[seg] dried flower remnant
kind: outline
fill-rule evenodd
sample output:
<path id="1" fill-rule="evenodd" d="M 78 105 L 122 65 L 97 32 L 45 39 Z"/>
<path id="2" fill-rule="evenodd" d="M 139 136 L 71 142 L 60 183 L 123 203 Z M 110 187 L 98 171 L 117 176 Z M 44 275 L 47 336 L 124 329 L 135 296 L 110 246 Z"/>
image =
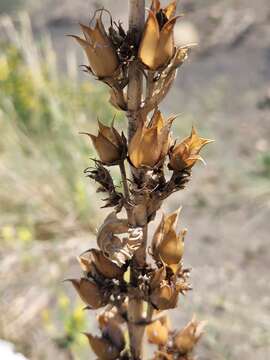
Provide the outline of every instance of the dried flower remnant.
<path id="1" fill-rule="evenodd" d="M 185 355 L 191 352 L 201 337 L 203 333 L 203 331 L 206 325 L 206 322 L 198 322 L 194 316 L 192 320 L 187 324 L 185 328 L 180 331 L 175 335 L 173 339 L 174 345 L 177 349 L 177 350 L 181 355 Z"/>
<path id="2" fill-rule="evenodd" d="M 143 64 L 151 70 L 156 70 L 166 65 L 172 58 L 175 52 L 175 47 L 174 43 L 173 30 L 178 17 L 173 17 L 176 9 L 176 1 L 174 1 L 164 9 L 160 7 L 160 2 L 153 0 L 146 23 L 139 50 L 139 57 Z"/>
<path id="3" fill-rule="evenodd" d="M 176 117 L 172 117 L 165 121 L 160 111 L 156 109 L 150 121 L 147 124 L 147 119 L 142 119 L 138 127 L 136 132 L 130 142 L 129 147 L 129 158 L 133 166 L 137 168 L 144 166 L 149 167 L 153 167 L 161 165 L 167 154 L 170 147 L 171 143 L 170 131 L 172 123 L 175 118 Z"/>
<path id="4" fill-rule="evenodd" d="M 87 278 L 82 278 L 79 280 L 75 279 L 71 279 L 68 281 L 71 281 L 74 287 L 82 300 L 86 305 L 92 309 L 97 309 L 106 305 L 107 301 L 107 300 L 99 287 L 94 281 L 86 279 Z"/>
<path id="5" fill-rule="evenodd" d="M 113 45 L 105 31 L 104 26 L 102 22 L 101 17 L 98 17 L 94 28 L 81 24 L 81 29 L 83 33 L 85 39 L 72 35 L 83 48 L 87 56 L 89 63 L 89 67 L 90 71 L 98 77 L 101 78 L 113 76 L 119 65 L 118 57 Z"/>
<path id="6" fill-rule="evenodd" d="M 82 265 L 83 270 L 84 270 L 88 273 L 93 274 L 93 269 L 94 269 L 105 278 L 112 279 L 116 279 L 121 280 L 123 277 L 125 271 L 124 269 L 119 267 L 108 259 L 108 258 L 103 255 L 102 251 L 95 249 L 91 249 L 80 255 L 79 260 L 79 261 Z"/>
<path id="7" fill-rule="evenodd" d="M 213 140 L 200 138 L 194 126 L 192 129 L 191 135 L 183 140 L 180 144 L 176 145 L 171 149 L 169 154 L 170 158 L 169 168 L 173 170 L 180 171 L 186 168 L 191 168 L 195 165 L 198 160 L 204 161 L 202 157 L 199 154 L 202 148 L 209 143 L 213 142 Z"/>
<path id="8" fill-rule="evenodd" d="M 125 159 L 126 155 L 127 148 L 126 141 L 124 134 L 120 135 L 117 131 L 113 126 L 109 127 L 104 125 L 100 122 L 98 122 L 99 126 L 99 131 L 97 136 L 89 133 L 83 133 L 90 137 L 97 152 L 102 162 L 107 165 L 114 165 Z"/>
<path id="9" fill-rule="evenodd" d="M 201 138 L 193 126 L 191 135 L 178 144 L 172 140 L 171 128 L 176 115 L 166 119 L 159 109 L 160 104 L 168 93 L 175 79 L 176 71 L 188 57 L 191 45 L 175 48 L 173 31 L 176 20 L 176 0 L 162 8 L 160 0 L 153 0 L 145 24 L 139 21 L 144 15 L 144 0 L 131 0 L 131 23 L 128 32 L 110 16 L 110 25 L 107 32 L 102 21 L 102 14 L 109 11 L 102 9 L 97 11 L 89 26 L 81 25 L 85 39 L 74 36 L 87 53 L 89 64 L 86 69 L 110 87 L 110 103 L 119 110 L 126 112 L 129 124 L 129 142 L 126 136 L 115 129 L 113 121 L 111 127 L 98 122 L 99 134 L 86 133 L 91 139 L 100 160 L 94 160 L 94 166 L 85 169 L 86 176 L 98 183 L 97 192 L 102 193 L 106 208 L 113 208 L 97 231 L 97 249 L 87 250 L 77 258 L 84 274 L 82 278 L 70 280 L 88 309 L 104 308 L 97 318 L 101 335 L 85 334 L 96 356 L 102 360 L 143 360 L 143 342 L 145 329 L 149 342 L 157 347 L 152 360 L 191 360 L 193 349 L 203 333 L 204 322 L 197 322 L 195 318 L 181 331 L 172 330 L 166 312 L 177 307 L 178 301 L 192 289 L 189 278 L 191 270 L 184 267 L 184 240 L 187 230 L 176 231 L 180 210 L 162 216 L 152 239 L 148 239 L 148 224 L 153 220 L 167 198 L 177 191 L 184 189 L 191 177 L 192 169 L 198 160 L 202 160 L 200 150 L 212 140 Z M 117 167 L 121 178 L 121 187 L 114 178 Z M 147 264 L 147 250 L 153 261 Z"/>
<path id="10" fill-rule="evenodd" d="M 99 359 L 104 360 L 114 360 L 118 359 L 122 349 L 120 349 L 116 346 L 109 340 L 106 338 L 94 336 L 92 334 L 86 333 L 85 334 L 86 336 L 92 349 L 98 357 Z"/>
<path id="11" fill-rule="evenodd" d="M 167 344 L 169 337 L 169 329 L 166 323 L 162 322 L 162 320 L 158 319 L 151 324 L 147 326 L 146 330 L 147 338 L 149 342 L 150 343 L 155 344 L 159 346 L 164 346 Z"/>

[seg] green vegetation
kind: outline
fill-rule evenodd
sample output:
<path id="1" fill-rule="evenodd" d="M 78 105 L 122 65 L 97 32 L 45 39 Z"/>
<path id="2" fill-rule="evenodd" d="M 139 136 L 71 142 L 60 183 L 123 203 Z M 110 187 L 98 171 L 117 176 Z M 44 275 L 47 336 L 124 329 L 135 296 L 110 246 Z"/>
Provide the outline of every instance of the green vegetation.
<path id="1" fill-rule="evenodd" d="M 49 39 L 44 39 L 37 48 L 31 40 L 32 35 L 27 27 L 27 18 L 22 18 L 24 25 L 20 31 L 10 34 L 20 42 L 1 42 L 0 62 L 0 200 L 3 215 L 0 221 L 0 235 L 4 240 L 21 239 L 26 243 L 30 239 L 52 239 L 57 237 L 72 236 L 76 230 L 91 227 L 95 220 L 92 205 L 95 201 L 94 189 L 82 175 L 84 168 L 90 165 L 89 158 L 93 155 L 86 139 L 78 132 L 92 130 L 97 116 L 105 122 L 109 122 L 116 113 L 104 100 L 108 95 L 104 88 L 89 80 L 82 83 L 58 71 L 54 52 Z"/>

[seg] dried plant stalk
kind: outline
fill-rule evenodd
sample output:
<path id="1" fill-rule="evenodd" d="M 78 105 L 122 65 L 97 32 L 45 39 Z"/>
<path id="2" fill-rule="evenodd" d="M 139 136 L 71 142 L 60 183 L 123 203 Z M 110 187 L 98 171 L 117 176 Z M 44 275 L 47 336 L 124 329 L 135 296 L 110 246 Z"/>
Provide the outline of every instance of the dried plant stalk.
<path id="1" fill-rule="evenodd" d="M 128 119 L 128 141 L 123 132 L 119 133 L 112 122 L 111 127 L 98 122 L 99 131 L 97 135 L 85 133 L 91 140 L 99 157 L 94 166 L 86 169 L 85 174 L 99 184 L 98 191 L 106 194 L 104 207 L 110 207 L 114 209 L 107 217 L 99 229 L 97 236 L 98 249 L 89 249 L 78 258 L 84 275 L 81 279 L 69 279 L 88 309 L 105 308 L 98 318 L 101 336 L 86 335 L 93 350 L 99 359 L 104 360 L 143 360 L 143 341 L 145 330 L 149 342 L 157 346 L 157 350 L 153 355 L 153 360 L 192 360 L 191 354 L 203 331 L 204 323 L 193 318 L 184 328 L 177 332 L 171 329 L 170 322 L 165 310 L 176 308 L 179 296 L 192 289 L 188 280 L 190 270 L 183 267 L 185 229 L 177 233 L 176 228 L 181 209 L 167 215 L 163 215 L 150 244 L 148 244 L 148 225 L 154 219 L 164 200 L 177 191 L 184 189 L 191 176 L 192 167 L 201 159 L 200 152 L 203 147 L 212 141 L 200 137 L 193 126 L 190 136 L 177 143 L 172 138 L 171 128 L 176 116 L 165 119 L 158 107 L 168 93 L 174 81 L 177 70 L 188 56 L 190 46 L 177 48 L 174 43 L 173 30 L 178 17 L 176 15 L 176 1 L 172 1 L 166 7 L 162 7 L 159 0 L 153 0 L 145 23 L 145 0 L 130 0 L 129 31 L 125 31 L 120 23 L 111 20 L 108 30 L 104 27 L 102 19 L 104 9 L 97 11 L 89 26 L 81 25 L 84 38 L 73 36 L 84 49 L 90 63 L 85 69 L 110 87 L 110 103 L 117 109 L 125 112 Z M 115 185 L 109 167 L 118 165 L 122 180 L 123 191 L 119 191 Z M 147 263 L 147 245 L 149 254 L 153 258 L 154 265 Z M 127 343 L 124 334 L 125 328 L 130 336 Z M 120 215 L 124 209 L 126 216 Z"/>
<path id="2" fill-rule="evenodd" d="M 142 87 L 143 75 L 139 68 L 137 63 L 134 61 L 129 70 L 129 81 L 127 93 L 128 95 L 127 103 L 128 107 L 128 137 L 130 142 L 136 131 L 138 122 L 138 110 L 139 110 L 142 98 Z M 129 300 L 128 311 L 128 318 L 129 322 L 128 327 L 131 353 L 135 359 L 140 359 L 142 355 L 143 338 L 145 326 L 137 325 L 143 317 L 143 301 L 135 298 Z M 144 26 L 145 16 L 145 0 L 129 0 L 129 30 L 136 32 L 136 41 L 139 43 Z M 145 263 L 146 259 L 147 225 L 143 229 L 143 237 L 141 246 L 135 253 L 130 269 L 130 275 L 131 283 L 136 276 L 137 259 L 143 263 Z M 136 221 L 132 225 L 137 226 Z"/>

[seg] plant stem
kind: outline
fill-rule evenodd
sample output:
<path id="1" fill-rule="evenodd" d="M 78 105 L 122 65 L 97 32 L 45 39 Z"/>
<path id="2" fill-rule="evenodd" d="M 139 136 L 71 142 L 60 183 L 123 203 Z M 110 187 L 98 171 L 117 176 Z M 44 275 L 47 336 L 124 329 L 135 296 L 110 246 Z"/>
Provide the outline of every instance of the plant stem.
<path id="1" fill-rule="evenodd" d="M 128 137 L 129 142 L 137 129 L 139 119 L 138 115 L 138 111 L 140 108 L 142 98 L 143 80 L 142 73 L 139 68 L 137 60 L 130 64 L 129 74 L 128 95 Z M 137 324 L 143 319 L 143 310 L 144 302 L 140 299 L 132 298 L 129 299 L 128 314 L 128 326 L 130 341 L 130 348 L 131 358 L 134 360 L 142 360 L 143 352 L 143 339 L 145 327 Z M 137 45 L 139 44 L 144 25 L 145 17 L 145 0 L 129 0 L 129 31 L 135 36 Z M 141 246 L 135 254 L 130 266 L 131 274 L 131 285 L 136 283 L 138 274 L 139 266 L 144 265 L 146 258 L 147 223 L 143 229 L 143 237 Z M 129 219 L 131 226 L 138 226 L 132 218 Z M 138 263 L 137 259 L 140 259 L 140 265 Z"/>
<path id="2" fill-rule="evenodd" d="M 124 163 L 124 161 L 121 161 L 119 165 L 121 174 L 123 187 L 124 191 L 124 193 L 127 203 L 129 203 L 129 190 L 127 180 L 126 171 Z"/>
<path id="3" fill-rule="evenodd" d="M 129 75 L 129 80 L 127 96 L 128 96 L 128 118 L 129 122 L 128 131 L 128 136 L 129 140 L 131 139 L 136 130 L 138 122 L 138 111 L 140 107 L 142 95 L 143 76 L 141 71 L 138 66 L 138 61 L 134 61 L 130 64 Z M 129 30 L 135 37 L 136 43 L 139 44 L 143 29 L 145 20 L 145 0 L 129 0 Z"/>

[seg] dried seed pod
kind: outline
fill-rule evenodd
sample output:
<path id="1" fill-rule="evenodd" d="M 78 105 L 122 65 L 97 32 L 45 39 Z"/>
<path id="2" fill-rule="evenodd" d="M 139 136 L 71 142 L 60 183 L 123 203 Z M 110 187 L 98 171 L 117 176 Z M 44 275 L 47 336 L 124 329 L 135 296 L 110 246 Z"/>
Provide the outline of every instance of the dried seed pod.
<path id="1" fill-rule="evenodd" d="M 85 333 L 85 335 L 88 339 L 90 345 L 92 349 L 98 357 L 101 360 L 114 360 L 118 359 L 121 351 L 107 339 L 94 336 L 88 333 Z"/>
<path id="2" fill-rule="evenodd" d="M 186 138 L 180 143 L 171 148 L 169 155 L 170 158 L 169 169 L 176 171 L 180 171 L 184 169 L 189 169 L 193 167 L 198 160 L 204 161 L 199 154 L 201 149 L 206 145 L 214 141 L 213 140 L 205 139 L 199 137 L 195 127 L 192 127 L 192 131 L 190 136 Z"/>
<path id="3" fill-rule="evenodd" d="M 94 281 L 83 278 L 79 279 L 81 280 L 76 279 L 72 279 L 68 280 L 71 281 L 74 287 L 78 293 L 83 302 L 89 307 L 93 309 L 97 309 L 106 305 L 107 304 L 107 300 L 101 290 L 98 286 Z"/>
<path id="4" fill-rule="evenodd" d="M 112 279 L 114 278 L 119 280 L 123 278 L 124 270 L 112 262 L 106 257 L 105 257 L 101 251 L 92 248 L 91 253 L 92 258 L 95 266 L 99 273 L 103 275 L 105 278 Z"/>
<path id="5" fill-rule="evenodd" d="M 206 325 L 205 321 L 201 322 L 197 321 L 195 316 L 194 316 L 191 321 L 187 324 L 185 328 L 180 331 L 175 335 L 173 339 L 174 347 L 178 350 L 181 355 L 185 355 L 191 352 L 201 337 L 203 333 L 203 331 Z"/>
<path id="6" fill-rule="evenodd" d="M 96 24 L 94 28 L 86 26 L 81 24 L 81 28 L 85 39 L 72 35 L 83 48 L 87 56 L 89 63 L 90 69 L 97 77 L 101 78 L 108 77 L 112 77 L 116 71 L 119 66 L 119 62 L 118 57 L 113 45 L 104 28 L 101 18 L 100 17 L 96 19 Z"/>
<path id="7" fill-rule="evenodd" d="M 159 346 L 165 346 L 167 343 L 169 335 L 169 330 L 166 325 L 163 325 L 160 320 L 158 320 L 147 326 L 146 330 L 147 338 L 149 342 L 150 343 L 155 344 Z"/>
<path id="8" fill-rule="evenodd" d="M 163 351 L 158 351 L 156 352 L 155 352 L 153 360 L 172 360 L 174 359 L 174 355 L 173 354 L 169 354 Z M 186 360 L 184 359 L 176 359 L 179 360 Z"/>
<path id="9" fill-rule="evenodd" d="M 174 15 L 176 7 L 176 2 L 174 1 L 164 9 L 160 8 L 160 3 L 153 0 L 145 26 L 141 42 L 140 44 L 138 56 L 142 63 L 151 70 L 156 70 L 166 65 L 172 58 L 175 52 L 175 47 L 174 43 L 173 30 L 178 17 L 171 17 Z"/>
<path id="10" fill-rule="evenodd" d="M 116 109 L 124 111 L 127 111 L 127 101 L 126 96 L 123 92 L 122 90 L 117 90 L 113 88 L 112 88 L 110 92 L 110 97 L 109 101 Z"/>
<path id="11" fill-rule="evenodd" d="M 152 242 L 152 254 L 154 258 L 157 262 L 161 261 L 171 268 L 174 272 L 178 270 L 178 265 L 182 258 L 184 250 L 184 237 L 186 233 L 186 230 L 182 230 L 177 236 L 176 230 L 176 226 L 181 208 L 176 211 L 168 215 L 163 217 L 154 235 Z"/>
<path id="12" fill-rule="evenodd" d="M 80 265 L 82 270 L 86 273 L 88 274 L 92 274 L 94 272 L 95 268 L 95 267 L 90 256 L 89 257 L 87 253 L 83 253 L 85 254 L 80 255 L 77 259 Z"/>
<path id="13" fill-rule="evenodd" d="M 153 290 L 150 296 L 151 303 L 158 309 L 161 310 L 166 310 L 168 309 L 175 308 L 177 304 L 178 298 L 178 292 L 176 288 L 174 283 L 169 284 L 166 280 L 164 282 L 160 284 L 160 286 Z"/>
<path id="14" fill-rule="evenodd" d="M 124 349 L 125 345 L 125 339 L 123 331 L 118 321 L 113 318 L 110 318 L 103 314 L 98 317 L 99 326 L 101 331 L 102 331 L 103 337 L 107 338 L 121 351 Z"/>
<path id="15" fill-rule="evenodd" d="M 162 267 L 156 270 L 155 271 L 152 276 L 151 279 L 150 286 L 152 290 L 153 290 L 159 287 L 161 283 L 165 281 L 166 277 L 166 270 L 165 266 L 162 266 Z"/>
<path id="16" fill-rule="evenodd" d="M 125 264 L 127 260 L 131 259 L 134 253 L 139 247 L 141 243 L 143 233 L 141 228 L 129 228 L 128 221 L 125 219 L 121 219 L 117 218 L 116 212 L 112 212 L 105 220 L 103 224 L 100 228 L 97 237 L 97 241 L 98 245 L 103 252 L 109 259 L 120 267 Z"/>
<path id="17" fill-rule="evenodd" d="M 165 263 L 175 271 L 177 270 L 178 264 L 181 260 L 184 252 L 184 237 L 187 231 L 188 230 L 184 229 L 178 235 L 173 231 L 163 238 L 163 239 L 158 249 L 161 260 Z"/>
<path id="18" fill-rule="evenodd" d="M 127 151 L 127 143 L 124 134 L 120 135 L 117 131 L 113 126 L 110 127 L 106 126 L 100 122 L 98 122 L 99 126 L 99 131 L 97 136 L 93 135 L 89 133 L 83 133 L 90 137 L 97 152 L 102 162 L 107 165 L 114 165 L 125 159 Z"/>
<path id="19" fill-rule="evenodd" d="M 172 123 L 175 118 L 176 117 L 172 117 L 165 121 L 160 111 L 156 109 L 150 122 L 147 125 L 147 119 L 142 119 L 138 127 L 136 132 L 130 142 L 128 150 L 130 160 L 133 166 L 137 168 L 144 166 L 150 167 L 154 167 L 162 164 L 169 150 L 171 143 L 170 131 Z"/>

